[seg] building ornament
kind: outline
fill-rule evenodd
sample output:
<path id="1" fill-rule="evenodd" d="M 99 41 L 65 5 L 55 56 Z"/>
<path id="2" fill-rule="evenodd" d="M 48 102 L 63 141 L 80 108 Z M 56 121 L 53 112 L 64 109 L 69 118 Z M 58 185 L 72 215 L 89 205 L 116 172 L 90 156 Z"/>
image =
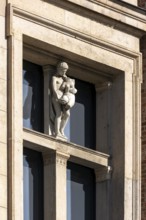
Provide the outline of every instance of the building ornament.
<path id="1" fill-rule="evenodd" d="M 69 159 L 70 155 L 63 152 L 55 151 L 50 153 L 44 152 L 43 154 L 43 158 L 44 164 L 45 166 L 58 164 L 64 166 L 68 165 L 67 164 L 67 160 Z"/>
<path id="2" fill-rule="evenodd" d="M 56 74 L 52 76 L 51 85 L 51 95 L 52 107 L 50 113 L 50 119 L 53 123 L 53 130 L 52 135 L 60 139 L 67 139 L 67 138 L 64 133 L 64 129 L 65 129 L 67 123 L 70 116 L 70 110 L 73 106 L 75 103 L 75 94 L 77 93 L 77 89 L 75 87 L 75 80 L 67 76 L 66 73 L 68 69 L 69 68 L 67 63 L 65 62 L 60 62 L 57 66 L 57 70 Z"/>

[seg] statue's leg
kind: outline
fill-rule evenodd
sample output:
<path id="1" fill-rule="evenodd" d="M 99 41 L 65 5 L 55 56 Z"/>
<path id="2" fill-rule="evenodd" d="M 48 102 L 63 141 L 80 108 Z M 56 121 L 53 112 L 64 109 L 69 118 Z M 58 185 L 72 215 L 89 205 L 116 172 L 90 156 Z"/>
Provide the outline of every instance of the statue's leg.
<path id="1" fill-rule="evenodd" d="M 68 120 L 70 116 L 70 109 L 66 110 L 65 111 L 64 109 L 63 114 L 60 126 L 60 131 L 63 136 L 66 136 L 64 134 L 64 130 L 68 121 Z"/>
<path id="2" fill-rule="evenodd" d="M 61 105 L 57 102 L 55 101 L 57 100 L 53 100 L 53 104 L 55 112 L 55 131 L 54 131 L 56 136 L 60 136 L 61 135 L 60 131 L 61 121 L 62 114 Z"/>

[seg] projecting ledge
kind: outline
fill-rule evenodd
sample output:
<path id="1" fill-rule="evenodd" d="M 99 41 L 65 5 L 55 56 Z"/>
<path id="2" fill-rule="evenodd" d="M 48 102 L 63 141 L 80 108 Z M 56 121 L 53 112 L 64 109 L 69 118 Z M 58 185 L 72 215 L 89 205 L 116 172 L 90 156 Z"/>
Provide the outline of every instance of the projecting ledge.
<path id="1" fill-rule="evenodd" d="M 77 145 L 72 143 L 60 140 L 58 140 L 50 136 L 34 131 L 28 129 L 24 129 L 23 135 L 24 145 L 26 147 L 37 150 L 42 152 L 51 151 L 56 151 L 68 154 L 69 156 L 70 154 L 70 161 L 80 163 L 86 166 L 93 168 L 97 168 L 98 165 L 108 167 L 108 163 L 109 155 L 96 151 Z"/>

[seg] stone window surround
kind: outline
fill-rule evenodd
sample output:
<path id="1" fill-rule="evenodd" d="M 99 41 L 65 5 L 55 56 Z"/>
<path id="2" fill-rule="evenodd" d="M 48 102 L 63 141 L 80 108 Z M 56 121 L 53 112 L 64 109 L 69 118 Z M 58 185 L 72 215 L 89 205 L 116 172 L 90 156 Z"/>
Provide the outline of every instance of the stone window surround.
<path id="1" fill-rule="evenodd" d="M 17 9 L 15 12 L 10 10 L 9 14 L 8 19 L 10 18 L 7 32 L 9 39 L 8 37 L 9 52 L 8 56 L 9 62 L 8 72 L 10 78 L 8 87 L 9 101 L 8 107 L 12 110 L 9 112 L 8 119 L 9 129 L 8 133 L 9 153 L 9 182 L 10 186 L 9 191 L 9 217 L 14 216 L 14 218 L 19 220 L 23 218 L 23 204 L 22 200 L 23 196 L 22 183 L 23 176 L 22 175 L 22 153 L 23 139 L 26 129 L 23 133 L 22 126 L 22 112 L 20 103 L 22 102 L 22 98 L 21 94 L 22 88 L 21 81 L 22 77 L 20 73 L 22 72 L 22 44 L 23 42 L 22 37 L 27 31 L 24 34 L 17 26 L 17 21 L 13 27 L 12 17 L 17 19 L 22 11 L 17 14 Z M 129 104 L 132 95 L 132 103 L 133 109 L 131 113 L 133 115 L 134 121 L 132 133 L 130 128 L 128 129 L 129 122 L 131 123 L 131 119 L 130 117 L 128 122 L 125 121 L 125 131 L 129 132 L 129 138 L 125 137 L 125 147 L 128 143 L 128 138 L 131 142 L 133 136 L 133 141 L 132 148 L 129 148 L 127 153 L 125 150 L 125 176 L 124 180 L 125 184 L 124 191 L 125 202 L 124 206 L 128 207 L 128 210 L 126 209 L 124 214 L 125 218 L 129 218 L 135 220 L 140 218 L 140 131 L 136 125 L 136 121 L 140 126 L 140 94 L 141 72 L 141 54 L 125 50 L 121 48 L 117 47 L 116 52 L 118 52 L 113 58 L 115 62 L 121 55 L 121 63 L 117 63 L 117 69 L 114 63 L 110 65 L 114 67 L 110 69 L 114 71 L 119 69 L 121 73 L 125 72 L 126 74 L 124 78 L 125 86 L 129 86 L 127 84 L 133 82 L 132 93 L 128 94 L 125 89 L 125 106 L 126 108 Z M 127 160 L 129 160 L 128 154 L 133 160 L 132 167 L 127 168 Z M 111 50 L 106 51 L 108 52 L 110 57 L 111 53 L 115 53 L 115 48 L 111 46 Z M 106 68 L 108 66 L 104 60 L 102 65 Z M 21 19 L 27 17 L 23 11 Z M 131 179 L 132 181 L 133 189 L 129 188 L 131 184 Z M 62 157 L 67 159 L 70 155 L 67 155 Z M 126 116 L 128 111 L 125 109 Z M 103 44 L 106 48 L 108 46 Z M 131 156 L 131 149 L 133 153 Z M 131 198 L 126 200 L 129 196 Z M 102 61 L 98 58 L 99 59 L 99 63 Z M 18 89 L 20 92 L 18 95 Z M 127 182 L 129 179 L 129 183 Z"/>
<path id="2" fill-rule="evenodd" d="M 23 52 L 23 59 L 43 66 L 44 76 L 44 122 L 45 134 L 40 133 L 29 129 L 24 128 L 23 133 L 23 145 L 31 149 L 37 150 L 42 152 L 44 160 L 44 197 L 44 204 L 46 208 L 44 208 L 45 219 L 55 218 L 53 213 L 57 212 L 53 209 L 57 206 L 56 205 L 49 207 L 51 208 L 46 207 L 48 203 L 51 204 L 57 199 L 54 197 L 56 194 L 57 187 L 64 188 L 66 184 L 64 180 L 62 187 L 59 180 L 58 186 L 55 179 L 49 184 L 51 185 L 56 183 L 56 189 L 50 186 L 50 192 L 48 185 L 52 176 L 56 176 L 54 172 L 50 167 L 52 163 L 55 167 L 59 169 L 59 165 L 64 166 L 63 175 L 60 173 L 57 179 L 63 178 L 63 176 L 66 181 L 66 177 L 65 173 L 67 164 L 67 160 L 85 166 L 89 167 L 95 170 L 96 182 L 106 181 L 111 178 L 111 169 L 109 165 L 109 155 L 93 150 L 71 143 L 65 141 L 57 140 L 52 137 L 47 135 L 49 131 L 47 129 L 49 121 L 48 123 L 49 108 L 46 107 L 49 106 L 49 99 L 48 95 L 50 71 L 50 65 L 56 64 L 59 59 L 57 55 L 40 49 L 30 45 L 28 39 L 27 43 L 24 43 Z M 109 85 L 109 80 L 112 81 L 112 75 L 102 72 L 97 73 L 97 71 L 93 68 L 80 65 L 66 58 L 64 58 L 69 64 L 69 75 L 71 74 L 72 77 L 77 77 L 82 80 L 86 80 L 89 82 L 93 83 L 97 82 L 95 86 L 97 92 L 108 89 Z M 66 192 L 60 194 L 61 190 L 57 192 L 59 193 L 58 198 L 62 198 L 62 203 L 61 203 L 64 208 L 64 213 L 62 208 L 59 216 L 66 212 L 66 207 L 62 204 L 66 204 Z M 52 190 L 54 190 L 54 194 L 52 196 Z M 82 75 L 83 71 L 86 77 Z M 64 219 L 67 217 L 63 216 L 61 217 Z"/>

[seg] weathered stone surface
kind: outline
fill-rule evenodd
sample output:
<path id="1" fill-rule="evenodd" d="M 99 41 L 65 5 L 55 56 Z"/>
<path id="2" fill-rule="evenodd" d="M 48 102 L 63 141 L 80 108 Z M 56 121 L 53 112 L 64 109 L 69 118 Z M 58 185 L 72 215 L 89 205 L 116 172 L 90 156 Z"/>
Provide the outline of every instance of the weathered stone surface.
<path id="1" fill-rule="evenodd" d="M 0 78 L 0 110 L 6 111 L 7 109 L 7 91 L 6 84 L 6 80 L 4 80 Z"/>
<path id="2" fill-rule="evenodd" d="M 3 175 L 0 175 L 0 195 L 1 193 L 0 202 L 0 207 L 2 207 L 6 208 L 7 206 L 7 176 Z"/>
<path id="3" fill-rule="evenodd" d="M 7 175 L 7 145 L 0 142 L 0 159 L 1 157 L 0 162 L 0 174 L 3 175 Z"/>
<path id="4" fill-rule="evenodd" d="M 6 8 L 6 0 L 1 0 L 0 5 L 0 16 L 4 16 L 5 18 Z"/>
<path id="5" fill-rule="evenodd" d="M 7 208 L 1 207 L 0 206 L 0 210 L 1 218 L 3 220 L 7 220 L 8 212 Z"/>
<path id="6" fill-rule="evenodd" d="M 49 1 L 31 0 L 7 0 L 12 4 L 9 12 L 11 29 L 7 30 L 8 50 L 8 57 L 7 55 L 6 26 L 3 14 L 5 5 L 3 0 L 0 12 L 0 31 L 1 35 L 0 42 L 0 143 L 4 143 L 0 146 L 0 174 L 0 206 L 7 207 L 7 167 L 6 163 L 7 125 L 7 116 L 9 116 L 9 130 L 8 135 L 10 155 L 9 161 L 11 166 L 9 166 L 10 172 L 9 183 L 12 191 L 10 195 L 9 211 L 11 220 L 23 220 L 23 214 L 23 138 L 26 146 L 36 150 L 42 151 L 44 155 L 51 152 L 55 155 L 52 160 L 45 157 L 44 161 L 45 179 L 45 219 L 47 220 L 49 215 L 51 220 L 66 220 L 66 162 L 70 155 L 70 161 L 95 169 L 100 166 L 107 168 L 109 164 L 109 156 L 103 153 L 111 154 L 110 162 L 113 169 L 110 185 L 106 182 L 106 178 L 99 177 L 102 182 L 96 184 L 97 192 L 100 192 L 101 201 L 97 194 L 99 204 L 96 208 L 98 218 L 117 220 L 117 211 L 118 213 L 118 220 L 140 220 L 140 125 L 140 97 L 141 91 L 140 87 L 141 79 L 141 56 L 139 52 L 139 38 L 146 29 L 145 14 L 141 13 L 134 7 L 127 8 L 113 1 L 99 1 L 95 2 L 82 0 L 54 1 L 53 4 Z M 24 43 L 28 51 L 25 55 L 25 59 L 41 65 L 51 65 L 55 66 L 58 60 L 62 59 L 69 63 L 71 67 L 70 75 L 76 77 L 82 80 L 94 83 L 97 90 L 96 105 L 97 115 L 100 120 L 97 120 L 97 134 L 96 149 L 105 153 L 98 152 L 88 149 L 63 141 L 54 139 L 45 135 L 34 132 L 23 130 L 22 117 L 23 117 L 22 106 L 22 73 L 23 47 Z M 110 90 L 102 91 L 97 89 L 100 80 L 105 82 L 109 79 L 112 84 Z M 6 216 L 4 208 L 0 219 L 5 220 Z M 48 209 L 49 198 L 51 194 L 52 204 Z M 9 107 L 7 115 L 7 98 L 9 99 Z M 8 78 L 8 84 L 7 81 L 7 67 L 9 67 Z M 130 4 L 136 4 L 135 0 L 131 0 Z M 9 98 L 7 95 L 7 87 L 9 91 Z M 52 213 L 47 211 L 53 209 Z M 50 185 L 48 189 L 48 181 Z M 107 207 L 103 207 L 105 203 Z"/>
<path id="7" fill-rule="evenodd" d="M 7 143 L 7 113 L 5 111 L 1 111 L 0 109 L 0 132 L 1 130 L 0 135 L 0 142 L 5 143 Z"/>
<path id="8" fill-rule="evenodd" d="M 6 33 L 6 22 L 5 17 L 0 15 L 0 31 L 1 35 L 0 40 L 0 49 L 3 48 L 5 48 L 6 50 L 7 46 Z M 2 1 L 3 3 L 3 0 Z M 5 65 L 4 66 L 5 68 Z"/>
<path id="9" fill-rule="evenodd" d="M 0 61 L 1 59 L 0 66 L 0 79 L 6 80 L 7 76 L 7 50 L 5 48 L 1 48 L 0 46 Z"/>

